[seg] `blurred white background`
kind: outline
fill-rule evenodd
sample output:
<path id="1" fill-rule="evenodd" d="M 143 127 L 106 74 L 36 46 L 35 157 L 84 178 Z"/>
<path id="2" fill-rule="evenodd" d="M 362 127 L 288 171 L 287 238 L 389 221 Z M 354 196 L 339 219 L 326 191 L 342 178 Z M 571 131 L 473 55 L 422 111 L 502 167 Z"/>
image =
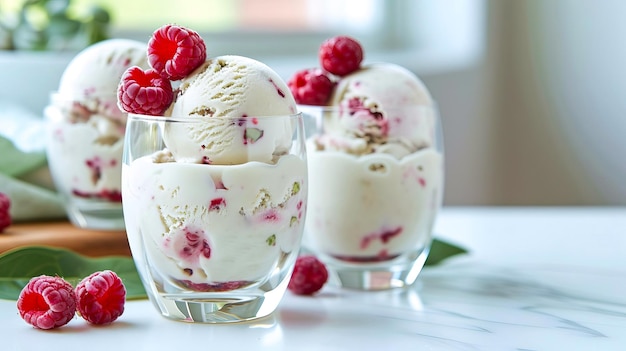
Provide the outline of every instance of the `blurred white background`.
<path id="1" fill-rule="evenodd" d="M 626 33 L 626 1 L 618 0 L 519 0 L 333 0 L 206 1 L 207 6 L 218 6 L 230 16 L 230 22 L 203 21 L 214 25 L 197 29 L 198 19 L 190 25 L 202 32 L 212 55 L 230 53 L 247 55 L 265 61 L 287 79 L 295 70 L 318 64 L 314 55 L 322 39 L 335 34 L 350 34 L 361 40 L 366 49 L 366 61 L 391 61 L 408 67 L 422 78 L 438 102 L 444 127 L 446 154 L 446 178 L 445 205 L 626 205 L 626 144 L 623 140 L 626 135 L 626 68 L 626 45 L 623 38 Z M 36 56 L 26 53 L 0 52 L 0 100 L 22 105 L 35 113 L 41 113 L 50 91 L 56 88 L 60 75 L 72 54 L 41 53 Z M 175 19 L 167 20 L 173 13 L 166 8 L 170 3 L 179 7 L 186 2 L 148 2 L 153 5 L 157 3 L 166 17 L 151 16 L 144 29 L 117 27 L 113 35 L 146 40 L 150 32 L 165 22 L 184 22 L 190 12 L 184 11 Z M 264 9 L 281 8 L 273 17 L 261 18 Z M 152 12 L 125 8 L 126 15 L 140 12 L 149 17 Z M 127 0 L 102 0 L 102 2 L 129 4 Z M 143 6 L 139 0 L 133 0 L 134 7 Z M 20 0 L 0 0 L 1 4 Z"/>

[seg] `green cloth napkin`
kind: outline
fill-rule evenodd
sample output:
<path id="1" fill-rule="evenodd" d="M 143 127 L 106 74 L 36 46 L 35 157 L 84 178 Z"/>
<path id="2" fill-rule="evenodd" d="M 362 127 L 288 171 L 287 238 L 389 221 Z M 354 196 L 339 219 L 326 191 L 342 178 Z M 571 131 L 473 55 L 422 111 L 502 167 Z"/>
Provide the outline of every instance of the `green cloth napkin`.
<path id="1" fill-rule="evenodd" d="M 59 196 L 55 190 L 48 170 L 45 151 L 45 123 L 41 117 L 33 114 L 26 110 L 8 102 L 0 100 L 0 191 L 8 195 L 11 200 L 11 206 L 10 213 L 14 222 L 44 220 L 66 218 L 66 214 Z"/>

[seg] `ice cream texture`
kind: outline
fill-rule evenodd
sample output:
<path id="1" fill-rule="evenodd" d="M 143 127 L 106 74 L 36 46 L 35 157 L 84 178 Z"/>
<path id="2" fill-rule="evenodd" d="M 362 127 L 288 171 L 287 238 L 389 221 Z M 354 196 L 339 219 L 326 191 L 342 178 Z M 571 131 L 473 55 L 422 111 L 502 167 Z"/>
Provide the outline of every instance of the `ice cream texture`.
<path id="1" fill-rule="evenodd" d="M 208 60 L 186 78 L 182 80 L 173 104 L 166 114 L 174 118 L 188 119 L 199 119 L 203 123 L 185 124 L 169 124 L 163 135 L 169 149 L 177 160 L 215 164 L 238 164 L 253 160 L 268 162 L 277 154 L 284 153 L 291 146 L 292 127 L 289 120 L 271 118 L 271 116 L 284 116 L 296 114 L 296 104 L 286 84 L 271 68 L 260 62 L 250 58 L 238 56 L 219 56 Z"/>
<path id="2" fill-rule="evenodd" d="M 156 278 L 172 285 L 187 289 L 205 291 L 220 291 L 256 284 L 277 267 L 281 269 L 288 257 L 298 251 L 304 220 L 306 193 L 306 163 L 295 156 L 282 156 L 275 165 L 253 162 L 228 167 L 187 163 L 168 162 L 156 163 L 151 155 L 136 160 L 124 171 L 126 175 L 123 196 L 130 234 L 137 228 L 138 234 L 129 236 L 132 249 L 143 248 L 154 269 Z"/>
<path id="3" fill-rule="evenodd" d="M 62 75 L 57 92 L 52 94 L 50 104 L 45 108 L 45 113 L 50 123 L 47 148 L 48 160 L 55 183 L 61 192 L 79 198 L 89 199 L 94 198 L 117 202 L 121 202 L 121 179 L 122 149 L 126 118 L 126 114 L 117 107 L 116 92 L 120 77 L 127 68 L 134 65 L 147 66 L 145 43 L 126 39 L 110 39 L 95 44 L 78 53 L 70 62 Z"/>
<path id="4" fill-rule="evenodd" d="M 402 254 L 426 247 L 432 237 L 430 232 L 441 198 L 443 165 L 442 155 L 435 150 L 427 148 L 406 156 L 399 160 L 388 154 L 374 153 L 357 157 L 338 151 L 311 151 L 308 156 L 310 190 L 306 225 L 307 241 L 316 251 L 340 259 L 359 262 L 369 262 L 392 259 Z"/>

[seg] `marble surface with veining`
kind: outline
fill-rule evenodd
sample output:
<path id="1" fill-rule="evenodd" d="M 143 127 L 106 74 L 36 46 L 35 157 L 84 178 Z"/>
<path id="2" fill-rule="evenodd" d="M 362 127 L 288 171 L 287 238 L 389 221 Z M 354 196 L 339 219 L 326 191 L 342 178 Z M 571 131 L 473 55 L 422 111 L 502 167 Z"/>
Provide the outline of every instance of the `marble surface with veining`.
<path id="1" fill-rule="evenodd" d="M 413 289 L 376 292 L 360 292 L 337 289 L 329 286 L 313 297 L 301 297 L 287 293 L 278 310 L 270 317 L 257 322 L 233 325 L 196 325 L 169 321 L 159 316 L 147 301 L 129 301 L 123 316 L 111 326 L 91 327 L 77 317 L 62 328 L 52 331 L 34 330 L 19 318 L 14 301 L 0 300 L 0 341 L 2 350 L 88 349 L 93 350 L 164 350 L 168 349 L 297 350 L 626 350 L 626 208 L 484 207 L 453 207 L 443 209 L 436 226 L 437 237 L 469 248 L 469 254 L 452 258 L 437 266 L 425 268 Z"/>

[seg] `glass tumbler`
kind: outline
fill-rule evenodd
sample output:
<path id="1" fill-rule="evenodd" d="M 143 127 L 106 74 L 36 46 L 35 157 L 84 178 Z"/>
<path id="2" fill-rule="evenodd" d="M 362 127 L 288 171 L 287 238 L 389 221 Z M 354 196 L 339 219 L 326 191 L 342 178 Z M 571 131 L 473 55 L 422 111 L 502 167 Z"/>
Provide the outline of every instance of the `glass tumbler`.
<path id="1" fill-rule="evenodd" d="M 195 118 L 157 117 L 129 114 L 124 149 L 122 176 L 123 207 L 127 233 L 132 255 L 149 298 L 160 314 L 170 319 L 189 322 L 222 323 L 253 320 L 269 315 L 276 309 L 286 290 L 300 247 L 304 227 L 308 182 L 303 120 L 301 115 L 233 118 Z"/>
<path id="2" fill-rule="evenodd" d="M 77 97 L 67 96 L 57 93 L 51 93 L 50 102 L 44 111 L 48 126 L 46 148 L 48 163 L 54 183 L 64 203 L 68 217 L 75 226 L 82 228 L 110 230 L 124 230 L 124 224 L 121 197 L 121 176 L 123 143 L 126 124 L 126 114 L 118 109 L 116 95 L 92 95 Z"/>
<path id="3" fill-rule="evenodd" d="M 309 171 L 309 199 L 304 241 L 306 248 L 314 253 L 328 266 L 330 282 L 341 287 L 362 290 L 379 290 L 410 286 L 415 282 L 427 258 L 432 240 L 433 225 L 441 205 L 444 182 L 444 172 L 442 134 L 437 109 L 435 105 L 410 105 L 387 109 L 381 114 L 373 114 L 368 110 L 356 107 L 349 111 L 344 108 L 299 105 L 299 110 L 305 115 L 308 136 L 307 143 Z"/>

